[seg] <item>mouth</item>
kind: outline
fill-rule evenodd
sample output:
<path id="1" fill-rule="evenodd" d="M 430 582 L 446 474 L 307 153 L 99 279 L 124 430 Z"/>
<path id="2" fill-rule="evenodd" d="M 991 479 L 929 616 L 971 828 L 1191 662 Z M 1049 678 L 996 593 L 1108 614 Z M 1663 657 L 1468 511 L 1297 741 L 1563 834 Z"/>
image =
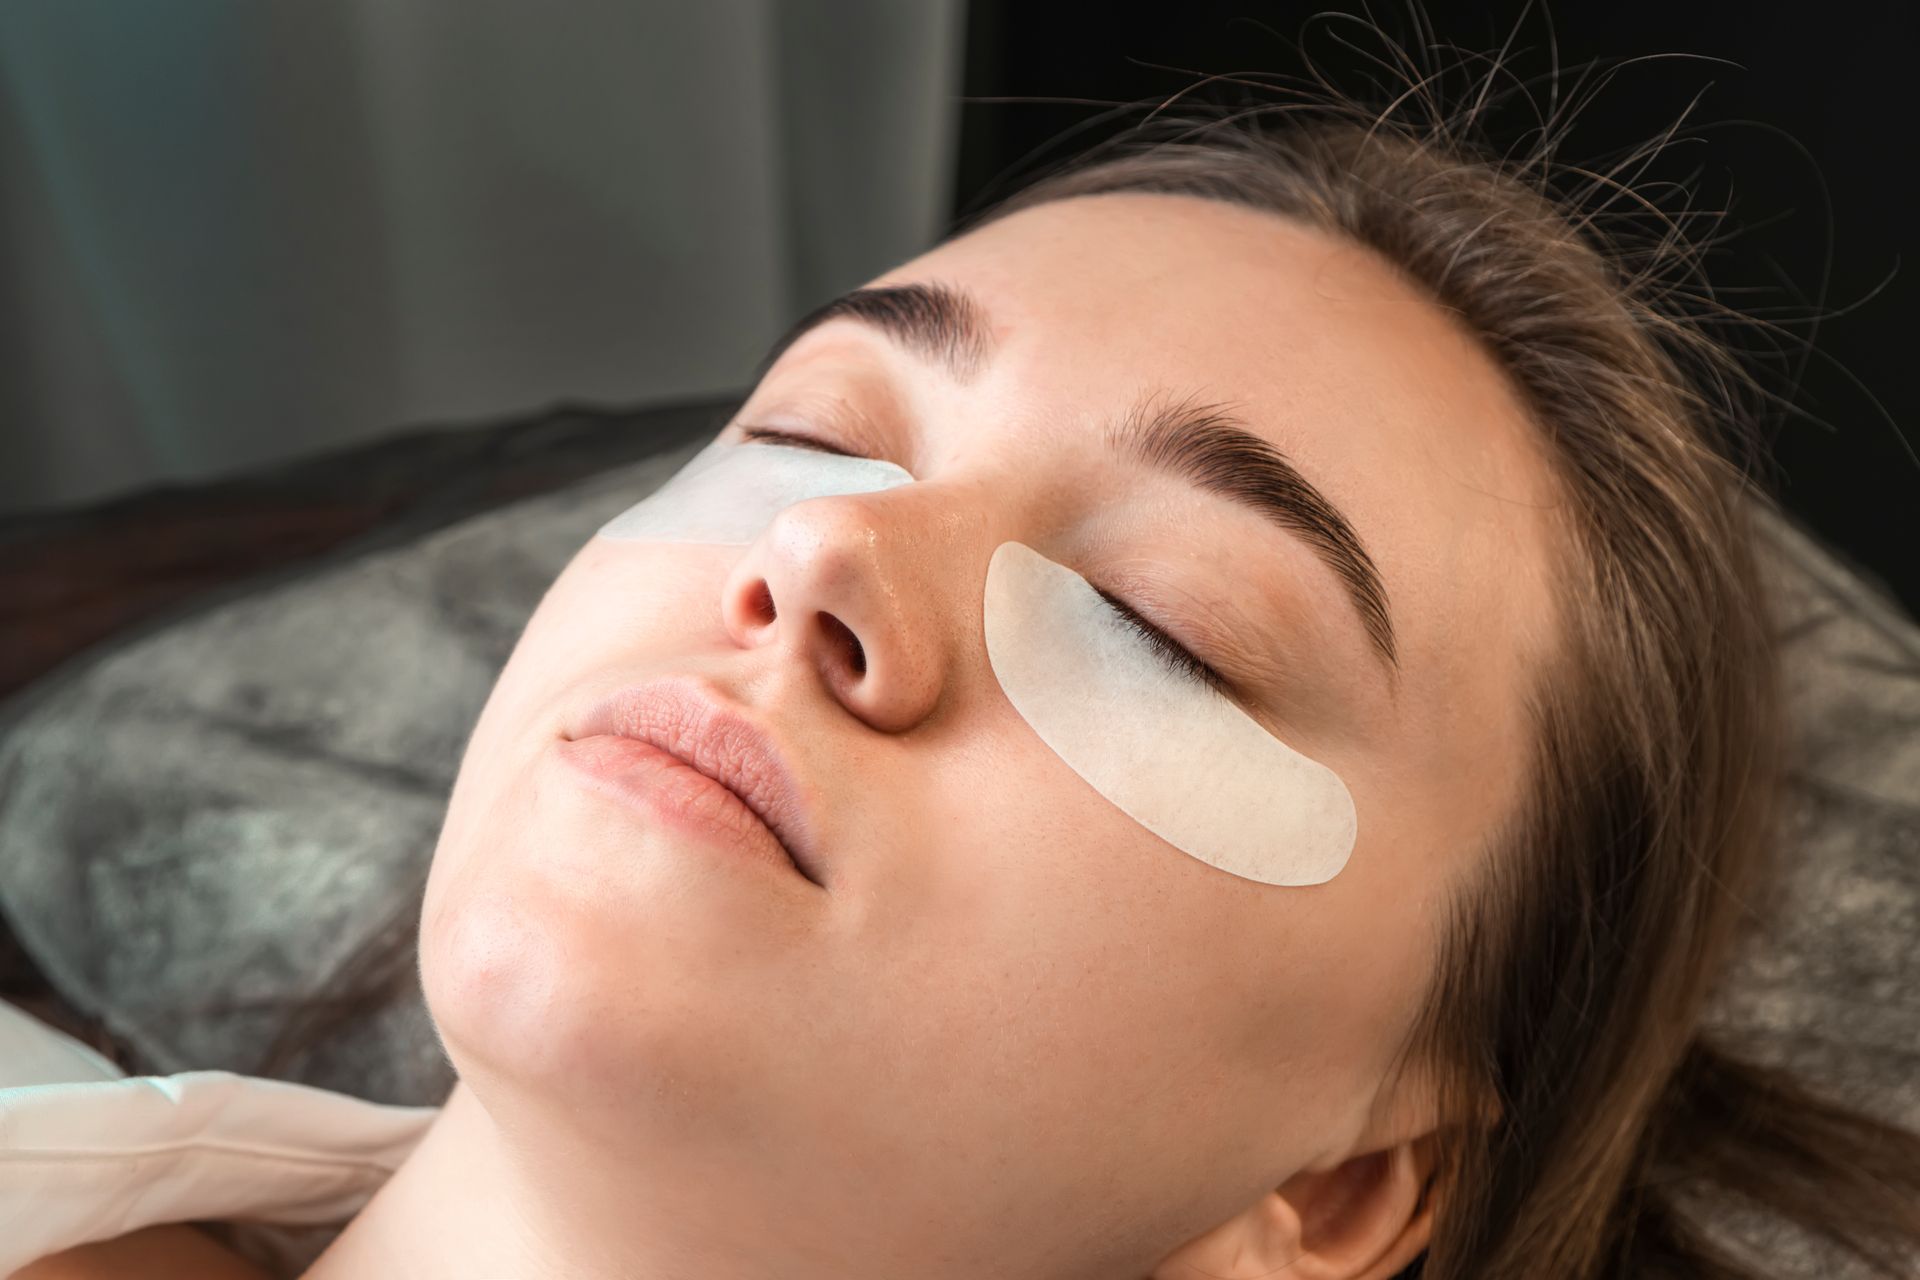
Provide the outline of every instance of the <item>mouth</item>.
<path id="1" fill-rule="evenodd" d="M 824 888 L 808 815 L 797 778 L 772 734 L 726 700 L 706 681 L 684 677 L 666 677 L 614 692 L 593 705 L 564 732 L 570 740 L 606 735 L 633 739 L 667 753 L 732 793 L 771 833 L 800 876 Z"/>

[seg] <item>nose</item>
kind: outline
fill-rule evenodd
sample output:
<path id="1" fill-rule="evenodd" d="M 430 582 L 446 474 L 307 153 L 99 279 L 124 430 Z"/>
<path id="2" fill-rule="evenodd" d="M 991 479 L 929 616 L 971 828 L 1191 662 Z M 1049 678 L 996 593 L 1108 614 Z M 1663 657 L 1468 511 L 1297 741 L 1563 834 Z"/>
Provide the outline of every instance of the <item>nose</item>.
<path id="1" fill-rule="evenodd" d="M 936 548 L 915 528 L 906 494 L 885 492 L 813 498 L 780 510 L 729 575 L 723 588 L 722 609 L 729 634 L 741 647 L 781 646 L 793 660 L 812 667 L 839 702 L 877 730 L 898 734 L 927 720 L 942 697 L 949 646 L 941 631 Z"/>

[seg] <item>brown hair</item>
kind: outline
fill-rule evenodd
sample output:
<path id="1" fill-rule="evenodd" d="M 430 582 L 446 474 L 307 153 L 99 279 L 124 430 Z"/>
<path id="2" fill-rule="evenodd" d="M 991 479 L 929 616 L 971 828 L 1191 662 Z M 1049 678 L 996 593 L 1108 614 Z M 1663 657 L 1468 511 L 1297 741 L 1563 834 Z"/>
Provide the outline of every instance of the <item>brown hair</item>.
<path id="1" fill-rule="evenodd" d="M 957 227 L 956 235 L 1040 203 L 1111 192 L 1183 193 L 1264 210 L 1370 248 L 1454 317 L 1508 375 L 1546 440 L 1562 494 L 1558 650 L 1527 695 L 1536 730 L 1529 801 L 1490 842 L 1476 880 L 1454 901 L 1427 1001 L 1400 1060 L 1436 1071 L 1448 1120 L 1437 1140 L 1432 1240 L 1411 1274 L 1431 1280 L 1623 1276 L 1758 1276 L 1692 1225 L 1685 1197 L 1707 1190 L 1746 1199 L 1830 1240 L 1889 1275 L 1920 1240 L 1920 1137 L 1819 1099 L 1778 1071 L 1744 1061 L 1699 1030 L 1708 997 L 1772 883 L 1783 735 L 1776 661 L 1749 521 L 1753 378 L 1706 321 L 1740 318 L 1713 308 L 1682 226 L 1615 175 L 1654 156 L 1658 140 L 1604 175 L 1555 162 L 1566 121 L 1550 121 L 1524 157 L 1501 156 L 1474 132 L 1499 66 L 1452 112 L 1397 47 L 1410 84 L 1395 106 L 1370 111 L 1332 90 L 1244 110 L 1186 103 L 1082 154 Z M 1650 244 L 1611 231 L 1593 196 L 1656 212 L 1665 233 Z M 1398 112 L 1407 101 L 1429 109 L 1418 122 Z"/>

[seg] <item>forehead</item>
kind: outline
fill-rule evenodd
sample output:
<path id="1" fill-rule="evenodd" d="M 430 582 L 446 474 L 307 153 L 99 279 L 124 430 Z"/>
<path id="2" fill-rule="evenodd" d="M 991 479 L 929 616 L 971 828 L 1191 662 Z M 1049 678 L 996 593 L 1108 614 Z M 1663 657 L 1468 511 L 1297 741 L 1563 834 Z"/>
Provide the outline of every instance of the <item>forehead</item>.
<path id="1" fill-rule="evenodd" d="M 1144 387 L 1161 386 L 1232 404 L 1237 419 L 1272 442 L 1347 516 L 1381 572 L 1399 633 L 1401 681 L 1395 697 L 1368 712 L 1401 731 L 1400 784 L 1429 772 L 1453 778 L 1470 751 L 1516 775 L 1527 735 L 1519 696 L 1527 675 L 1551 643 L 1555 487 L 1542 439 L 1504 373 L 1453 318 L 1367 248 L 1258 210 L 1190 196 L 1128 193 L 1075 198 L 1024 209 L 941 246 L 871 283 L 946 282 L 975 293 L 992 319 L 995 352 L 980 391 L 1038 423 L 1089 419 L 1120 410 Z"/>

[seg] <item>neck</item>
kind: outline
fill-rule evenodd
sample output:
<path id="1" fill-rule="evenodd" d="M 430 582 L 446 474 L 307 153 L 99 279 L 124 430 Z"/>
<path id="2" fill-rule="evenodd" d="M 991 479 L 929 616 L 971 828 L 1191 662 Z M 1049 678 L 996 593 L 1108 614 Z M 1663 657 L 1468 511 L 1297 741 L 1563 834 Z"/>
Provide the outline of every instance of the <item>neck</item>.
<path id="1" fill-rule="evenodd" d="M 372 1275 L 434 1280 L 507 1275 L 522 1280 L 654 1280 L 695 1274 L 706 1280 L 744 1280 L 777 1274 L 790 1279 L 936 1273 L 925 1264 L 923 1236 L 903 1237 L 895 1213 L 825 1182 L 808 1183 L 788 1165 L 804 1163 L 804 1147 L 774 1139 L 742 1156 L 730 1145 L 712 1144 L 715 1156 L 637 1139 L 611 1144 L 572 1105 L 501 1114 L 462 1080 L 412 1152 L 300 1280 L 355 1280 Z M 961 1242 L 981 1249 L 940 1274 L 1062 1274 L 1037 1258 L 1025 1272 L 983 1264 L 998 1244 L 975 1230 Z M 682 1151 L 650 1164 L 619 1151 Z M 932 1218 L 958 1216 L 966 1220 L 965 1205 L 950 1205 Z M 785 1166 L 777 1161 L 787 1148 L 799 1153 Z M 799 1196 L 777 1194 L 787 1184 L 802 1188 Z M 905 1223 L 910 1230 L 926 1219 L 917 1211 Z M 1114 1274 L 1106 1267 L 1074 1274 Z"/>
<path id="2" fill-rule="evenodd" d="M 339 1280 L 368 1275 L 409 1275 L 423 1278 L 499 1273 L 530 1277 L 595 1274 L 570 1268 L 566 1255 L 546 1233 L 544 1224 L 513 1198 L 514 1171 L 483 1109 L 464 1084 L 456 1084 L 446 1103 L 415 1150 L 303 1276 L 301 1280 Z"/>
<path id="3" fill-rule="evenodd" d="M 546 1133 L 537 1144 L 515 1143 L 463 1081 L 456 1086 L 419 1145 L 305 1274 L 301 1280 L 351 1280 L 370 1275 L 403 1275 L 424 1280 L 461 1280 L 478 1275 L 510 1275 L 522 1280 L 641 1280 L 686 1273 L 686 1263 L 704 1258 L 697 1239 L 677 1238 L 635 1213 L 641 1170 L 607 1170 L 589 1152 Z M 704 1275 L 730 1274 L 722 1269 L 706 1269 Z"/>
<path id="4" fill-rule="evenodd" d="M 768 1274 L 768 1234 L 740 1230 L 746 1216 L 736 1195 L 723 1190 L 741 1184 L 738 1171 L 652 1170 L 609 1158 L 563 1127 L 564 1115 L 522 1121 L 536 1129 L 529 1135 L 499 1121 L 462 1081 L 407 1159 L 306 1272 L 301 1280 L 358 1280 L 366 1276 L 406 1276 L 424 1280 L 466 1280 L 477 1275 L 510 1275 L 519 1280 L 647 1280 L 670 1276 L 757 1277 Z"/>

